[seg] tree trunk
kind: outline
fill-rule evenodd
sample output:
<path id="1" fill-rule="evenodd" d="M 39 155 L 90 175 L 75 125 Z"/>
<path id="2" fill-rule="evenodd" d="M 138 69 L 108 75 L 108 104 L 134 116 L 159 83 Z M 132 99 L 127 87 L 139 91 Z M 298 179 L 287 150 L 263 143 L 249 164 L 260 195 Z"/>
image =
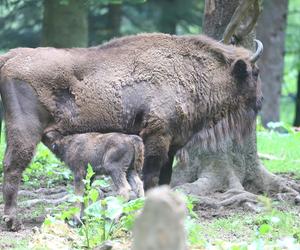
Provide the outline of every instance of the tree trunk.
<path id="1" fill-rule="evenodd" d="M 82 0 L 69 0 L 65 3 L 59 0 L 44 0 L 44 14 L 43 21 L 42 44 L 44 46 L 51 46 L 60 48 L 65 47 L 86 47 L 88 43 L 88 23 L 87 19 L 88 15 L 88 6 L 86 1 Z"/>
<path id="2" fill-rule="evenodd" d="M 295 115 L 294 126 L 295 126 L 299 127 L 300 125 L 300 70 L 299 68 L 298 75 L 297 84 L 297 88 L 296 105 L 296 110 Z"/>
<path id="3" fill-rule="evenodd" d="M 161 13 L 158 24 L 158 28 L 160 32 L 165 33 L 172 34 L 176 34 L 176 23 L 177 25 L 176 18 L 176 10 L 175 8 L 176 4 L 176 0 L 164 0 L 160 2 L 161 8 Z"/>
<path id="4" fill-rule="evenodd" d="M 120 34 L 120 30 L 122 14 L 122 5 L 120 4 L 109 4 L 108 9 L 108 21 L 107 25 L 108 29 L 108 39 L 115 38 L 113 37 L 118 37 Z"/>
<path id="5" fill-rule="evenodd" d="M 187 145 L 185 149 L 188 153 L 188 164 L 184 167 L 183 161 L 179 161 L 174 170 L 171 185 L 189 194 L 202 196 L 201 203 L 208 203 L 204 205 L 218 206 L 237 205 L 243 204 L 249 207 L 250 202 L 257 203 L 257 194 L 264 193 L 269 194 L 278 193 L 284 191 L 288 192 L 287 198 L 296 199 L 299 193 L 292 188 L 288 188 L 288 183 L 268 172 L 260 162 L 257 153 L 255 126 L 257 126 L 253 120 L 253 133 L 246 139 L 242 145 L 235 142 L 234 140 L 227 143 L 225 152 L 204 152 L 194 146 Z M 204 20 L 204 32 L 216 39 L 220 40 L 227 25 L 239 2 L 238 0 L 206 0 Z M 253 31 L 242 40 L 240 45 L 253 50 L 254 44 L 255 33 Z M 212 201 L 211 196 L 208 200 L 205 196 L 213 193 L 217 200 Z M 297 187 L 298 192 L 300 187 Z"/>
<path id="6" fill-rule="evenodd" d="M 261 75 L 261 79 L 263 83 L 262 87 L 264 98 L 264 103 L 261 114 L 263 126 L 266 126 L 268 122 L 280 121 L 279 107 L 280 103 L 281 85 L 283 77 L 284 57 L 285 33 L 287 12 L 288 10 L 288 0 L 275 0 L 271 1 L 264 1 L 263 12 L 257 26 L 257 36 L 265 45 L 263 55 L 259 62 L 259 64 Z"/>

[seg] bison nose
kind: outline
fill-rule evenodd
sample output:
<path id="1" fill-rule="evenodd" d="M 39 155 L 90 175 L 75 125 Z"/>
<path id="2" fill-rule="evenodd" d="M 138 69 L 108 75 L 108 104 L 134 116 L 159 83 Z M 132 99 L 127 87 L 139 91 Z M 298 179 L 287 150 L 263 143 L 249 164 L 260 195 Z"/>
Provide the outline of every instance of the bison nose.
<path id="1" fill-rule="evenodd" d="M 261 97 L 257 99 L 256 102 L 254 110 L 257 114 L 262 108 L 263 102 L 263 97 Z"/>

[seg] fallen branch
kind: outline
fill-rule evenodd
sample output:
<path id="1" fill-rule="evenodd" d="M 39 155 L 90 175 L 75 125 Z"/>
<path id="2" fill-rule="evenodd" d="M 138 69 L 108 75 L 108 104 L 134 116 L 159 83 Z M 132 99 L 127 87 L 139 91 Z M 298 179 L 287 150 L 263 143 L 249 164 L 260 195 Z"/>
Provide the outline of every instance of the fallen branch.
<path id="1" fill-rule="evenodd" d="M 283 158 L 279 158 L 275 156 L 268 154 L 258 153 L 259 158 L 263 160 L 279 160 L 283 161 L 285 159 Z"/>

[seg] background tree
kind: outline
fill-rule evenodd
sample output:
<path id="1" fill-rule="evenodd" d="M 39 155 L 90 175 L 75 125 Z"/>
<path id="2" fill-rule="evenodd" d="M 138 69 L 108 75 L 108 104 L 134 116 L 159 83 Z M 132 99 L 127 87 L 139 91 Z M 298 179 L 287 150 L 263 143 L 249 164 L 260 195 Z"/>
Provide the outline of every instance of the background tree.
<path id="1" fill-rule="evenodd" d="M 15 3 L 7 2 L 3 2 L 3 0 L 0 3 L 0 46 L 1 50 L 5 50 L 11 48 L 23 46 L 24 47 L 36 47 L 40 45 L 41 37 L 42 22 L 43 10 L 43 2 L 34 0 L 20 1 L 15 1 Z"/>
<path id="2" fill-rule="evenodd" d="M 65 47 L 86 47 L 88 44 L 88 8 L 87 1 L 83 0 L 69 0 L 65 1 L 57 0 L 44 0 L 43 30 L 42 33 L 42 46 Z"/>
<path id="3" fill-rule="evenodd" d="M 262 87 L 264 98 L 264 103 L 261 114 L 262 123 L 265 127 L 269 121 L 276 122 L 280 120 L 280 107 L 281 85 L 283 80 L 284 64 L 285 35 L 287 11 L 288 11 L 288 0 L 265 0 L 263 6 L 263 11 L 258 23 L 257 36 L 265 45 L 264 52 L 259 64 L 261 75 L 261 79 L 263 83 Z"/>

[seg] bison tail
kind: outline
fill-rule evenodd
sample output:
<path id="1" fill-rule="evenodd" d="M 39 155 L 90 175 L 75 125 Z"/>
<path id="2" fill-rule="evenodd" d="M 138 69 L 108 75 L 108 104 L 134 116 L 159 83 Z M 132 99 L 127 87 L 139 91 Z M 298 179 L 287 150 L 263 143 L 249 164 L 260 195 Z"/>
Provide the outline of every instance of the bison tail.
<path id="1" fill-rule="evenodd" d="M 2 100 L 0 95 L 0 144 L 1 142 L 2 127 L 3 117 L 3 105 Z M 6 53 L 5 55 L 0 55 L 0 82 L 1 80 L 1 69 L 9 58 L 11 57 L 9 55 L 8 57 Z"/>
<path id="2" fill-rule="evenodd" d="M 132 138 L 133 143 L 134 147 L 135 154 L 134 158 L 134 162 L 133 166 L 135 170 L 139 173 L 141 173 L 143 167 L 144 161 L 144 145 L 142 140 L 139 136 L 133 135 Z"/>

